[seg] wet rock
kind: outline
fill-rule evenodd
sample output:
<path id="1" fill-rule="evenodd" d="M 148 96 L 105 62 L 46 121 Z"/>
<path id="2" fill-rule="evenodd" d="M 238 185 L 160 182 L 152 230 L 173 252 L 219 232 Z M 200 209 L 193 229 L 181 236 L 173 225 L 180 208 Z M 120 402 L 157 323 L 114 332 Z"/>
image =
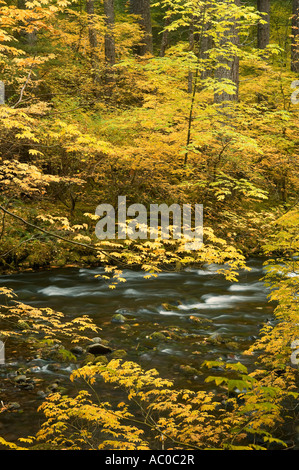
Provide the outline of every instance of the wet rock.
<path id="1" fill-rule="evenodd" d="M 19 384 L 24 383 L 27 381 L 27 377 L 24 375 L 17 375 L 14 379 L 15 383 Z"/>
<path id="2" fill-rule="evenodd" d="M 239 348 L 239 344 L 235 342 L 231 341 L 232 342 L 228 342 L 227 341 L 226 346 L 231 349 L 238 350 Z"/>
<path id="3" fill-rule="evenodd" d="M 147 361 L 152 361 L 152 355 L 151 355 L 147 353 L 142 353 L 140 356 L 140 360 Z"/>
<path id="4" fill-rule="evenodd" d="M 176 329 L 176 332 L 167 330 L 164 330 L 159 333 L 161 333 L 168 339 L 173 339 L 175 340 L 180 338 L 179 334 L 177 334 L 178 329 Z"/>
<path id="5" fill-rule="evenodd" d="M 17 402 L 11 402 L 7 404 L 6 408 L 10 411 L 16 410 L 21 408 L 21 405 Z"/>
<path id="6" fill-rule="evenodd" d="M 100 343 L 94 343 L 92 344 L 87 346 L 87 349 L 86 347 L 87 352 L 96 356 L 99 355 L 104 355 L 112 352 L 112 350 L 111 348 Z"/>
<path id="7" fill-rule="evenodd" d="M 30 368 L 29 371 L 35 373 L 39 372 L 40 370 L 41 372 L 41 367 L 37 366 L 34 366 Z"/>
<path id="8" fill-rule="evenodd" d="M 61 369 L 61 365 L 58 363 L 51 363 L 47 365 L 47 370 L 53 372 L 55 372 Z"/>
<path id="9" fill-rule="evenodd" d="M 55 383 L 49 385 L 47 389 L 48 390 L 52 392 L 53 392 L 57 391 L 59 386 L 58 383 L 55 382 Z"/>
<path id="10" fill-rule="evenodd" d="M 58 379 L 53 382 L 54 383 L 49 384 L 46 390 L 47 392 L 54 393 L 58 391 L 59 391 L 59 386 L 60 380 Z"/>
<path id="11" fill-rule="evenodd" d="M 205 343 L 212 344 L 224 344 L 226 342 L 224 338 L 218 333 L 214 333 L 204 339 Z"/>
<path id="12" fill-rule="evenodd" d="M 146 336 L 146 340 L 147 339 L 159 342 L 161 341 L 166 342 L 173 340 L 173 341 L 178 340 L 180 339 L 180 335 L 176 332 L 178 331 L 177 329 L 174 331 L 165 330 L 159 331 L 155 331 L 149 335 Z"/>
<path id="13" fill-rule="evenodd" d="M 168 336 L 164 333 L 166 332 L 154 332 L 148 337 L 153 340 L 164 341 L 170 338 L 170 336 Z"/>
<path id="14" fill-rule="evenodd" d="M 24 390 L 32 390 L 34 387 L 34 380 L 33 380 L 29 378 L 24 375 L 17 375 L 14 379 L 15 384 L 20 388 Z"/>
<path id="15" fill-rule="evenodd" d="M 92 343 L 98 343 L 96 344 L 102 343 L 102 339 L 99 337 L 95 337 L 91 339 Z"/>
<path id="16" fill-rule="evenodd" d="M 25 383 L 20 385 L 20 389 L 21 388 L 24 390 L 33 390 L 34 388 L 34 383 L 32 382 L 27 382 Z"/>
<path id="17" fill-rule="evenodd" d="M 94 355 L 90 353 L 89 354 L 88 352 L 84 358 L 83 362 L 83 366 L 85 365 L 92 364 L 96 362 L 95 359 L 96 359 Z M 99 357 L 101 356 L 96 356 Z"/>
<path id="18" fill-rule="evenodd" d="M 88 353 L 84 358 L 83 362 L 82 360 L 82 365 L 95 365 L 100 364 L 104 365 L 108 364 L 108 360 L 106 355 L 98 355 L 96 356 L 92 354 Z"/>
<path id="19" fill-rule="evenodd" d="M 11 371 L 7 373 L 7 378 L 12 379 L 16 377 L 17 376 L 17 372 L 15 371 Z"/>
<path id="20" fill-rule="evenodd" d="M 60 363 L 61 362 L 76 362 L 77 358 L 71 351 L 60 345 L 51 348 L 44 356 L 45 359 L 52 361 Z"/>
<path id="21" fill-rule="evenodd" d="M 92 360 L 93 364 L 104 364 L 102 365 L 108 364 L 108 360 L 106 356 L 96 356 L 95 358 L 94 356 L 93 362 Z"/>
<path id="22" fill-rule="evenodd" d="M 80 356 L 84 354 L 84 349 L 80 346 L 77 345 L 77 346 L 72 347 L 70 350 L 70 352 L 76 356 Z"/>
<path id="23" fill-rule="evenodd" d="M 180 371 L 186 375 L 191 376 L 189 375 L 196 376 L 200 374 L 200 373 L 197 369 L 188 365 L 181 365 L 179 368 Z"/>
<path id="24" fill-rule="evenodd" d="M 112 317 L 111 322 L 113 323 L 117 323 L 121 324 L 125 323 L 126 319 L 127 318 L 123 316 L 124 315 L 117 313 L 119 314 L 116 314 Z"/>
<path id="25" fill-rule="evenodd" d="M 212 323 L 212 320 L 205 318 L 200 317 L 198 316 L 192 315 L 190 316 L 189 317 L 189 321 L 195 324 Z"/>
<path id="26" fill-rule="evenodd" d="M 126 356 L 127 354 L 128 353 L 124 350 L 117 350 L 115 351 L 111 354 L 112 359 L 113 358 L 120 359 Z"/>
<path id="27" fill-rule="evenodd" d="M 169 311 L 181 311 L 178 306 L 167 303 L 163 303 L 162 306 L 164 310 Z"/>

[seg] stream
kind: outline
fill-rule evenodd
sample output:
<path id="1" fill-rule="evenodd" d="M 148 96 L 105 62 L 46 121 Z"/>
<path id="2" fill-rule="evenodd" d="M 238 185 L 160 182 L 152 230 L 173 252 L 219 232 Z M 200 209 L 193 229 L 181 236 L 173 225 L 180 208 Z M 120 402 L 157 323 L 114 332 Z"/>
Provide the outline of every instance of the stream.
<path id="1" fill-rule="evenodd" d="M 164 273 L 150 280 L 144 279 L 145 272 L 125 271 L 126 283 L 121 283 L 112 291 L 101 278 L 95 278 L 103 269 L 69 268 L 57 269 L 0 276 L 0 285 L 12 288 L 18 296 L 18 300 L 36 307 L 49 307 L 63 313 L 67 320 L 83 315 L 89 315 L 101 329 L 98 336 L 107 342 L 112 349 L 126 351 L 124 359 L 135 361 L 146 369 L 155 367 L 163 378 L 173 379 L 180 388 L 207 389 L 204 372 L 196 372 L 204 360 L 216 360 L 220 358 L 226 361 L 241 362 L 250 369 L 255 357 L 242 354 L 256 339 L 263 324 L 272 319 L 273 307 L 267 303 L 268 292 L 261 279 L 263 275 L 263 259 L 248 259 L 248 265 L 252 270 L 240 272 L 239 282 L 229 282 L 216 272 L 219 266 L 209 265 L 199 269 L 187 269 L 182 272 Z M 16 402 L 21 406 L 13 413 L 2 413 L 0 417 L 0 435 L 8 440 L 14 440 L 18 437 L 25 437 L 38 429 L 41 418 L 35 409 L 42 403 L 40 390 L 37 386 L 30 390 L 24 390 L 14 386 L 9 401 Z M 74 393 L 74 386 L 69 379 L 70 370 L 78 367 L 78 363 L 61 364 L 55 368 L 50 362 L 34 357 L 29 361 L 21 357 L 11 359 L 8 339 L 5 354 L 5 364 L 0 367 L 2 401 L 5 396 L 5 380 L 13 376 L 20 367 L 27 369 L 44 386 L 58 377 L 69 393 Z M 123 324 L 114 320 L 117 313 L 125 317 Z"/>

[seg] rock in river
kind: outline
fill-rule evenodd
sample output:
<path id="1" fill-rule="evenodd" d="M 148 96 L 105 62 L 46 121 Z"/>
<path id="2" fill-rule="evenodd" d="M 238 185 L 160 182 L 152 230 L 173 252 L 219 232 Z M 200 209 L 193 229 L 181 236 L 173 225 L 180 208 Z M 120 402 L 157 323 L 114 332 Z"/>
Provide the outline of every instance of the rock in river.
<path id="1" fill-rule="evenodd" d="M 76 356 L 80 356 L 84 354 L 84 349 L 80 346 L 77 345 L 75 346 L 70 349 L 71 353 L 72 353 Z"/>
<path id="2" fill-rule="evenodd" d="M 100 355 L 107 354 L 112 352 L 112 349 L 107 346 L 104 345 L 99 343 L 94 343 L 86 347 L 87 352 L 92 354 L 95 355 Z"/>
<path id="3" fill-rule="evenodd" d="M 123 316 L 124 315 L 117 313 L 119 314 L 116 314 L 112 317 L 111 322 L 114 323 L 125 323 L 126 319 L 127 318 Z"/>

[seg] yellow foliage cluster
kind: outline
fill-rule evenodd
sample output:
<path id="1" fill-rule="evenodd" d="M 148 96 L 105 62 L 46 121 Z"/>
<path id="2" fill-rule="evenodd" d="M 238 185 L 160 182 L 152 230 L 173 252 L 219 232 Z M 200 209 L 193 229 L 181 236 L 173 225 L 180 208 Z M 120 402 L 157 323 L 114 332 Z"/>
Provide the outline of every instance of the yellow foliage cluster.
<path id="1" fill-rule="evenodd" d="M 34 194 L 42 195 L 45 191 L 45 187 L 49 185 L 50 182 L 59 181 L 59 178 L 52 175 L 44 175 L 36 166 L 25 163 L 21 163 L 16 160 L 2 160 L 0 157 L 0 183 L 1 191 L 7 196 L 12 195 L 17 196 L 24 195 L 31 196 Z"/>
<path id="2" fill-rule="evenodd" d="M 237 378 L 225 377 L 208 377 L 209 381 L 215 380 L 218 385 L 225 383 L 225 389 L 231 392 L 238 387 L 242 388 L 238 398 L 227 395 L 224 403 L 217 400 L 212 392 L 186 390 L 176 390 L 172 381 L 160 378 L 158 372 L 154 369 L 144 371 L 138 364 L 113 359 L 106 365 L 87 365 L 73 372 L 71 376 L 71 381 L 88 383 L 91 391 L 82 390 L 74 397 L 63 396 L 58 393 L 51 394 L 40 407 L 46 418 L 40 430 L 31 442 L 37 448 L 44 443 L 50 444 L 52 449 L 97 449 L 144 450 L 156 448 L 206 450 L 210 449 L 257 450 L 266 449 L 268 444 L 278 444 L 284 446 L 284 442 L 274 437 L 271 433 L 281 418 L 282 402 L 289 396 L 296 396 L 295 393 L 282 391 L 281 383 L 266 384 L 247 373 L 246 367 L 241 364 L 207 363 L 207 367 L 221 366 L 237 374 Z M 118 401 L 114 404 L 101 399 L 97 391 L 98 384 L 103 387 L 102 379 L 107 384 L 119 389 L 124 401 Z M 264 446 L 254 442 L 257 437 L 264 442 Z M 253 443 L 248 443 L 248 433 L 253 436 Z"/>
<path id="3" fill-rule="evenodd" d="M 6 303 L 4 302 L 0 305 L 1 337 L 25 338 L 28 337 L 35 338 L 39 340 L 52 340 L 58 343 L 66 339 L 71 343 L 76 343 L 83 340 L 89 340 L 87 333 L 98 332 L 100 329 L 87 315 L 79 316 L 69 321 L 66 321 L 63 313 L 55 311 L 49 308 L 36 308 L 14 299 L 18 296 L 11 289 L 5 288 L 0 288 L 0 295 L 6 299 Z"/>

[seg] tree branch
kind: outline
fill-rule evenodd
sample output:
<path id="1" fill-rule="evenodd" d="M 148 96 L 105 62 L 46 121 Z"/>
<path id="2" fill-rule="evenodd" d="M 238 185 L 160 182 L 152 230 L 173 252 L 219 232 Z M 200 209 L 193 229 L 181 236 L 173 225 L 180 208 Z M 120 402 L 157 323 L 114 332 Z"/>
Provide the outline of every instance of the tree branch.
<path id="1" fill-rule="evenodd" d="M 27 85 L 29 81 L 31 76 L 32 70 L 30 70 L 27 76 L 27 78 L 21 90 L 20 96 L 18 101 L 12 106 L 13 109 L 17 107 L 21 102 L 23 98 L 23 95 L 25 91 Z"/>
<path id="2" fill-rule="evenodd" d="M 4 207 L 5 206 L 0 205 L 0 208 L 3 212 L 20 221 L 26 225 L 30 227 L 38 230 L 50 236 L 61 240 L 68 243 L 78 246 L 86 248 L 90 250 L 95 251 L 104 255 L 115 261 L 120 262 L 120 260 L 117 260 L 112 256 L 105 251 L 101 250 L 97 247 L 93 245 L 89 245 L 79 242 L 74 241 L 48 231 L 38 226 L 27 221 L 21 217 L 11 212 Z"/>

